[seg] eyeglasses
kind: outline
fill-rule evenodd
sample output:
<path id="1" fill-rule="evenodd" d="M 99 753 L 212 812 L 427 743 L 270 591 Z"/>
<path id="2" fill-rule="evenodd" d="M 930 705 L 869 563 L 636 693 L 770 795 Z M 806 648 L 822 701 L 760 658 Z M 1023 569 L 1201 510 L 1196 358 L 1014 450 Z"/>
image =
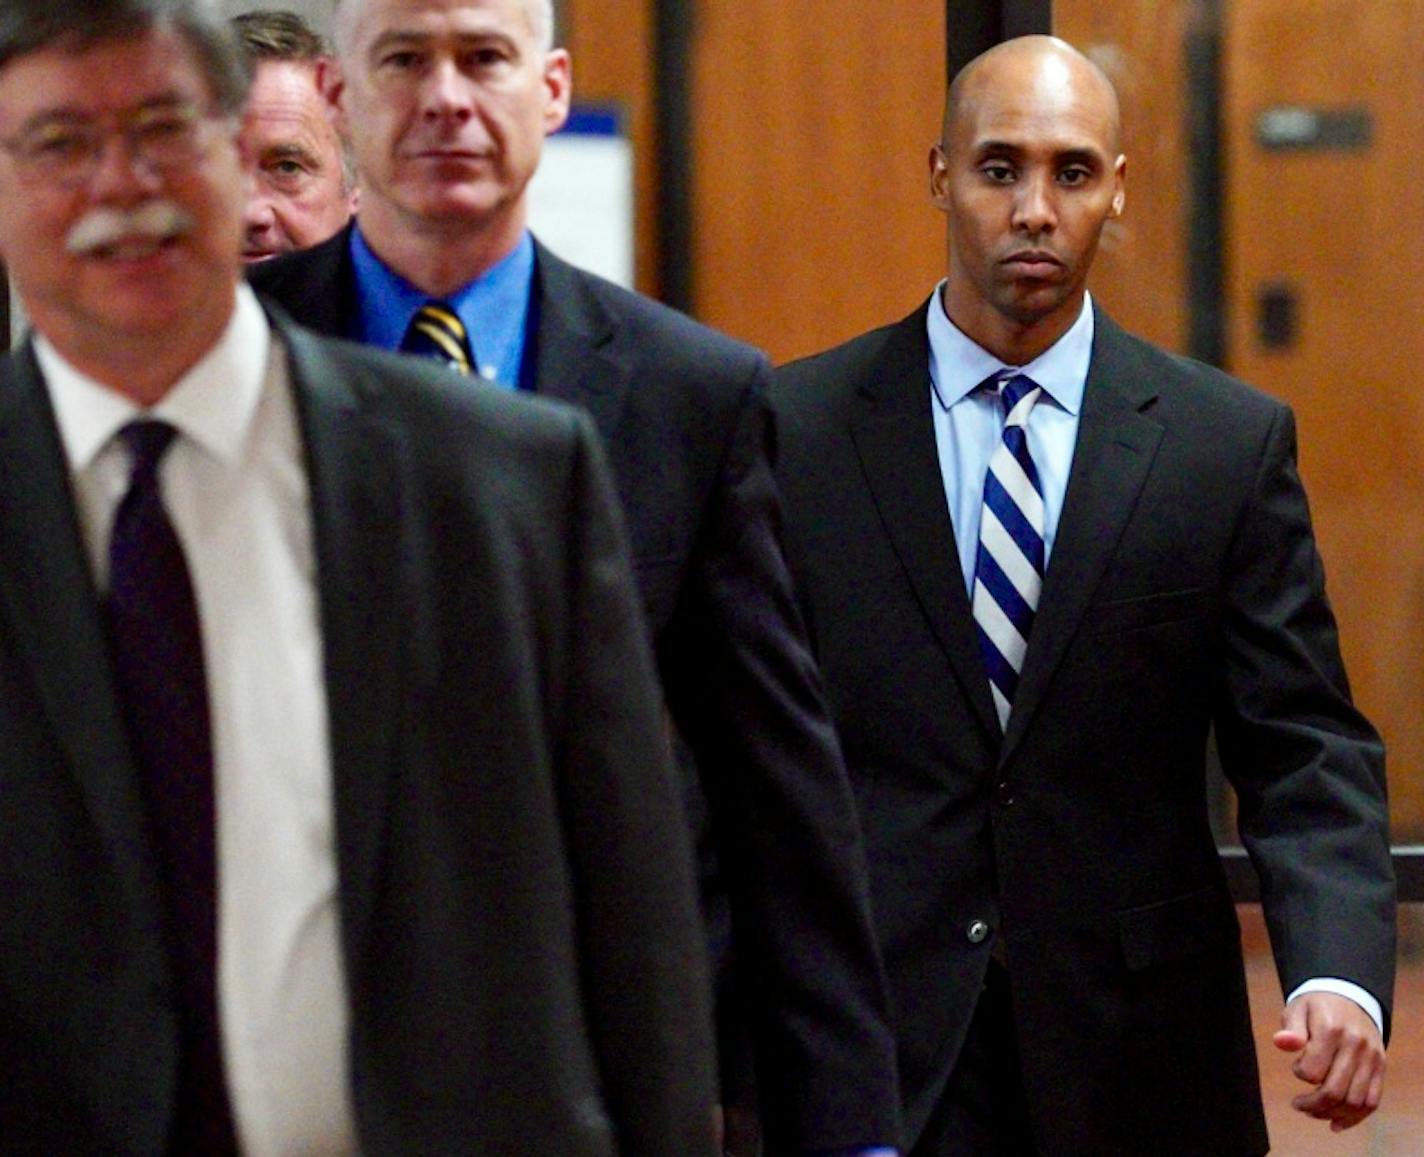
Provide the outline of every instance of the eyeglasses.
<path id="1" fill-rule="evenodd" d="M 11 156 L 19 176 L 26 182 L 70 189 L 88 184 L 97 170 L 109 141 L 115 135 L 122 137 L 130 158 L 158 174 L 198 161 L 207 146 L 206 128 L 221 118 L 193 104 L 181 103 L 140 108 L 117 118 L 113 128 L 101 122 L 58 116 L 31 124 L 14 137 L 0 140 L 0 147 Z"/>

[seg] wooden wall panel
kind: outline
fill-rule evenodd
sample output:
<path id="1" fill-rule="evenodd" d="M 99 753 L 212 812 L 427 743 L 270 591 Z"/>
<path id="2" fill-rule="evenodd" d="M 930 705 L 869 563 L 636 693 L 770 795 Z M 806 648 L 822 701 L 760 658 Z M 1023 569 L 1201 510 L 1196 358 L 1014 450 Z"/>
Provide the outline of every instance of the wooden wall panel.
<path id="1" fill-rule="evenodd" d="M 561 40 L 573 56 L 574 100 L 618 104 L 626 114 L 625 127 L 633 146 L 635 171 L 635 279 L 638 290 L 657 296 L 657 168 L 655 146 L 653 0 L 565 0 L 559 6 Z"/>
<path id="2" fill-rule="evenodd" d="M 1386 735 L 1396 839 L 1424 839 L 1424 490 L 1424 394 L 1417 375 L 1424 358 L 1424 326 L 1411 286 L 1424 262 L 1424 190 L 1416 171 L 1424 150 L 1424 75 L 1417 62 L 1424 39 L 1424 5 L 1415 0 L 1255 0 L 1226 6 L 1225 71 L 1228 115 L 1230 364 L 1234 371 L 1294 405 L 1299 421 L 1301 470 L 1312 496 L 1314 518 L 1357 700 Z M 1257 143 L 1259 113 L 1278 106 L 1368 110 L 1374 139 L 1365 150 L 1267 151 Z M 1258 293 L 1272 283 L 1289 286 L 1297 301 L 1298 337 L 1288 348 L 1269 348 L 1257 332 Z"/>
<path id="3" fill-rule="evenodd" d="M 1054 9 L 1055 33 L 1087 54 L 1108 73 L 1117 89 L 1123 112 L 1123 150 L 1128 160 L 1126 209 L 1123 218 L 1107 225 L 1089 289 L 1119 322 L 1138 335 L 1179 352 L 1186 352 L 1187 326 L 1188 166 L 1185 43 L 1193 21 L 1204 18 L 1202 0 L 1143 0 L 1105 5 L 1095 0 L 1055 0 Z"/>
<path id="4" fill-rule="evenodd" d="M 694 298 L 699 318 L 766 348 L 778 360 L 814 352 L 876 325 L 897 319 L 925 298 L 944 270 L 944 220 L 928 203 L 928 150 L 938 135 L 944 84 L 944 0 L 904 0 L 888 8 L 858 0 L 703 0 L 698 6 L 694 68 Z"/>

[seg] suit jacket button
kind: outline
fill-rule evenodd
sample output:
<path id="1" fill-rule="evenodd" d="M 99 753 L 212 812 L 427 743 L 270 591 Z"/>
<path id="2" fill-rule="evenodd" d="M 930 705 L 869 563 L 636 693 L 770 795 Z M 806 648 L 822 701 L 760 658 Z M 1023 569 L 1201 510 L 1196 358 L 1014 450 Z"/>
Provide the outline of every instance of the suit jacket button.
<path id="1" fill-rule="evenodd" d="M 976 919 L 969 924 L 966 930 L 966 936 L 970 943 L 977 945 L 983 943 L 990 933 L 990 925 L 985 921 Z"/>
<path id="2" fill-rule="evenodd" d="M 1003 807 L 1010 807 L 1014 802 L 1014 796 L 1012 784 L 1007 781 L 1003 781 L 996 786 L 994 794 L 996 802 Z"/>

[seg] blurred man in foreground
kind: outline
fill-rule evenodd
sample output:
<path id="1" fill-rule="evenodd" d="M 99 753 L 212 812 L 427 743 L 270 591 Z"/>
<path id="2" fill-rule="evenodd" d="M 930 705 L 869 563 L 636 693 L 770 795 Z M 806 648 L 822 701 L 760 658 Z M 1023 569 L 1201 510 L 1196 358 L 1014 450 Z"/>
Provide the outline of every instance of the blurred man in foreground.
<path id="1" fill-rule="evenodd" d="M 711 1036 L 691 869 L 652 670 L 616 511 L 594 432 L 579 411 L 488 391 L 451 391 L 437 368 L 317 339 L 264 312 L 239 278 L 245 168 L 237 140 L 246 78 L 228 27 L 203 0 L 0 0 L 0 245 L 35 333 L 0 369 L 0 1149 L 21 1153 L 226 1155 L 466 1153 L 670 1157 L 713 1153 Z"/>

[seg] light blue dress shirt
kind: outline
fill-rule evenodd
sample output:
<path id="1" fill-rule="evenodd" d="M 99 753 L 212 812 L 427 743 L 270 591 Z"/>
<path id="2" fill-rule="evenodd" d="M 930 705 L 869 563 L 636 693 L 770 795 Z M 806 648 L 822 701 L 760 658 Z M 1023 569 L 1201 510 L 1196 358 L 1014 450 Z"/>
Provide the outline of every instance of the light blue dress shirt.
<path id="1" fill-rule="evenodd" d="M 1026 430 L 1029 449 L 1039 474 L 1044 503 L 1045 567 L 1050 559 L 1070 473 L 1093 340 L 1094 322 L 1091 301 L 1086 295 L 1080 315 L 1067 332 L 1044 353 L 1023 367 L 1009 367 L 971 340 L 948 319 L 941 303 L 942 282 L 930 301 L 927 320 L 930 349 L 931 404 L 942 479 L 966 588 L 972 594 L 985 477 L 990 459 L 1002 439 L 1005 415 L 996 393 L 975 389 L 996 372 L 1008 368 L 1024 373 L 1044 390 L 1030 413 Z"/>
<path id="2" fill-rule="evenodd" d="M 527 315 L 535 262 L 533 239 L 527 231 L 511 254 L 476 279 L 445 298 L 464 324 L 481 378 L 512 389 L 519 385 L 526 338 Z M 351 254 L 354 263 L 359 331 L 351 336 L 370 345 L 397 351 L 414 314 L 430 297 L 386 266 L 364 240 L 358 225 L 351 233 Z"/>
<path id="3" fill-rule="evenodd" d="M 984 482 L 990 458 L 1000 441 L 1006 417 L 996 395 L 975 387 L 1005 367 L 1021 371 L 1045 390 L 1028 417 L 1027 432 L 1028 447 L 1040 476 L 1045 512 L 1045 568 L 1049 563 L 1071 468 L 1095 330 L 1091 298 L 1086 293 L 1080 317 L 1054 345 L 1024 367 L 1009 367 L 971 340 L 949 320 L 942 306 L 942 282 L 929 303 L 927 322 L 930 349 L 931 403 L 940 470 L 966 589 L 972 597 Z M 1383 1008 L 1372 994 L 1346 979 L 1310 978 L 1287 996 L 1287 1002 L 1314 990 L 1347 996 L 1366 1011 L 1383 1034 Z"/>

